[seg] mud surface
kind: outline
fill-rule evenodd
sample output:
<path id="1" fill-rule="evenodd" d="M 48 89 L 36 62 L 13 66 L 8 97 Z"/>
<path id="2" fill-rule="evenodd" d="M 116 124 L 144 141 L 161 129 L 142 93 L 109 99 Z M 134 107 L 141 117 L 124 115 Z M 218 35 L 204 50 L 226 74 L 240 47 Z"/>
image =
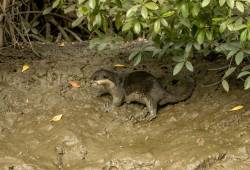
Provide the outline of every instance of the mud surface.
<path id="1" fill-rule="evenodd" d="M 18 50 L 12 49 L 4 49 L 0 51 L 0 169 L 7 170 L 54 170 L 58 169 L 69 170 L 142 170 L 161 169 L 180 170 L 184 169 L 195 170 L 226 169 L 224 170 L 250 169 L 250 98 L 249 91 L 243 91 L 237 83 L 232 83 L 231 93 L 225 93 L 220 86 L 203 87 L 203 84 L 217 81 L 219 77 L 216 71 L 206 71 L 207 68 L 215 67 L 216 63 L 220 67 L 220 62 L 211 63 L 207 60 L 197 66 L 195 75 L 197 82 L 197 86 L 192 97 L 184 102 L 159 108 L 157 119 L 150 122 L 145 121 L 140 116 L 144 106 L 136 104 L 125 104 L 107 113 L 107 107 L 112 99 L 108 96 L 102 97 L 94 97 L 94 91 L 90 87 L 88 79 L 93 72 L 99 68 L 113 68 L 114 64 L 123 64 L 127 66 L 126 70 L 133 69 L 144 69 L 159 77 L 163 77 L 163 83 L 177 94 L 182 90 L 183 83 L 175 84 L 172 81 L 171 71 L 172 65 L 149 61 L 145 61 L 135 68 L 126 60 L 130 50 L 126 47 L 111 51 L 105 51 L 101 53 L 88 49 L 86 44 L 66 44 L 62 47 L 51 44 L 35 44 L 35 50 L 43 56 L 37 57 L 27 49 Z M 51 121 L 52 117 L 63 114 L 61 120 L 55 122 Z M 234 107 L 242 104 L 245 108 L 235 111 L 229 111 Z M 71 87 L 69 81 L 80 83 L 80 88 Z M 22 73 L 23 64 L 28 64 L 30 68 Z"/>

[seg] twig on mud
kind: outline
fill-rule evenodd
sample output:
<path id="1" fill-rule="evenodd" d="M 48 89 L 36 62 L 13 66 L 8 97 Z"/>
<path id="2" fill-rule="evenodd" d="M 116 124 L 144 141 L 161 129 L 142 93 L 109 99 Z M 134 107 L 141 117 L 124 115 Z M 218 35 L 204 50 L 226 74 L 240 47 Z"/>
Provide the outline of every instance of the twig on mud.
<path id="1" fill-rule="evenodd" d="M 64 27 L 65 31 L 69 32 L 74 38 L 80 42 L 84 41 L 75 33 L 66 27 L 65 28 Z"/>
<path id="2" fill-rule="evenodd" d="M 209 84 L 203 85 L 205 84 L 200 85 L 203 87 L 209 87 L 214 86 L 220 84 L 221 81 L 219 81 Z"/>
<path id="3" fill-rule="evenodd" d="M 15 15 L 30 14 L 41 14 L 44 12 L 40 11 L 20 11 L 20 13 L 15 13 L 11 15 Z M 73 20 L 65 16 L 59 14 L 53 13 L 50 13 L 46 15 L 49 15 L 59 17 L 68 21 L 72 22 Z"/>
<path id="4" fill-rule="evenodd" d="M 51 24 L 47 22 L 46 21 L 45 28 L 46 33 L 45 34 L 46 40 L 50 40 L 51 34 Z"/>
<path id="5" fill-rule="evenodd" d="M 229 67 L 228 66 L 227 64 L 226 66 L 223 66 L 218 68 L 214 68 L 206 69 L 209 71 L 217 71 L 224 70 Z"/>
<path id="6" fill-rule="evenodd" d="M 10 22 L 12 21 L 7 20 L 8 24 L 9 24 L 9 28 L 14 28 L 19 35 L 22 39 L 23 42 L 27 42 L 26 38 L 25 38 L 19 29 L 20 28 L 17 28 L 15 24 L 11 24 Z M 17 44 L 15 43 L 19 41 L 16 40 L 15 34 L 13 29 L 12 36 L 13 39 L 11 40 L 14 41 L 14 44 Z"/>
<path id="7" fill-rule="evenodd" d="M 36 56 L 39 57 L 40 59 L 41 55 L 35 51 L 35 49 L 34 49 L 30 39 L 28 33 L 26 33 L 26 37 L 27 37 L 29 44 L 32 51 Z M 24 32 L 27 32 L 27 30 L 26 27 L 25 27 L 24 22 L 22 21 L 22 17 L 20 16 L 21 19 L 21 23 L 24 29 Z M 18 10 L 18 9 L 17 9 Z M 19 11 L 18 12 L 19 12 Z"/>
<path id="8" fill-rule="evenodd" d="M 38 36 L 38 35 L 33 34 L 29 34 L 29 36 L 39 41 L 47 43 L 48 42 L 50 41 L 47 41 L 47 40 L 43 38 Z"/>
<path id="9" fill-rule="evenodd" d="M 69 37 L 65 31 L 60 25 L 61 24 L 57 24 L 59 23 L 52 17 L 49 19 L 49 23 L 50 22 L 55 26 L 56 26 L 61 33 L 65 39 L 67 41 L 71 41 L 70 37 Z"/>

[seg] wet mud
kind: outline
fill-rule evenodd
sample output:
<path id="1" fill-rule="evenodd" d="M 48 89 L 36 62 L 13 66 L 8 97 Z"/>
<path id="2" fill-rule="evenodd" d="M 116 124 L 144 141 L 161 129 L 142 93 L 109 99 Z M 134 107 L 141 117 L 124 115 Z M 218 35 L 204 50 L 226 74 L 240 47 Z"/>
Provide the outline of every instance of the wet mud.
<path id="1" fill-rule="evenodd" d="M 192 97 L 184 102 L 158 108 L 157 118 L 149 122 L 142 117 L 143 106 L 135 103 L 131 104 L 125 104 L 108 112 L 107 108 L 111 103 L 111 96 L 95 97 L 95 90 L 90 86 L 89 78 L 93 72 L 100 68 L 113 69 L 115 64 L 123 64 L 127 68 L 116 68 L 121 71 L 140 69 L 147 70 L 157 77 L 161 77 L 162 82 L 167 88 L 177 94 L 181 92 L 185 84 L 181 82 L 176 84 L 171 75 L 172 64 L 157 61 L 145 60 L 136 68 L 127 60 L 131 47 L 122 47 L 118 50 L 98 52 L 87 48 L 87 44 L 66 44 L 62 46 L 54 44 L 34 44 L 34 48 L 42 57 L 37 57 L 27 48 L 21 49 L 1 49 L 0 54 L 0 169 L 7 170 L 55 170 L 59 169 L 68 170 L 166 170 L 202 170 L 223 169 L 227 170 L 250 169 L 250 98 L 249 91 L 243 91 L 241 83 L 232 82 L 229 93 L 224 92 L 220 86 L 214 86 L 204 87 L 205 84 L 219 80 L 218 71 L 205 71 L 209 68 L 221 65 L 220 61 L 211 63 L 205 60 L 196 66 L 194 74 L 197 84 Z M 51 121 L 54 116 L 63 114 L 59 121 Z M 241 105 L 244 107 L 240 110 L 230 111 L 233 107 Z M 22 73 L 23 64 L 28 64 L 29 69 Z M 80 87 L 71 87 L 70 81 L 78 83 Z M 189 73 L 182 71 L 180 77 Z"/>

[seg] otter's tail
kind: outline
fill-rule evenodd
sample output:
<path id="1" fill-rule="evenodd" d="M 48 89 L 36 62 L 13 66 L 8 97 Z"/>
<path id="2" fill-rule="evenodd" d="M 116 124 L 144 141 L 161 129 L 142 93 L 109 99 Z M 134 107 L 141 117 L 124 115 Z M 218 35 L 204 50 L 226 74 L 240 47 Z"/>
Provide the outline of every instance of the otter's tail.
<path id="1" fill-rule="evenodd" d="M 184 101 L 191 97 L 192 94 L 194 89 L 195 89 L 196 84 L 194 79 L 190 77 L 188 77 L 188 84 L 186 89 L 188 89 L 183 93 L 185 94 L 179 95 L 178 96 L 169 92 L 165 92 L 167 93 L 165 94 L 163 99 L 160 100 L 159 105 L 172 104 Z"/>

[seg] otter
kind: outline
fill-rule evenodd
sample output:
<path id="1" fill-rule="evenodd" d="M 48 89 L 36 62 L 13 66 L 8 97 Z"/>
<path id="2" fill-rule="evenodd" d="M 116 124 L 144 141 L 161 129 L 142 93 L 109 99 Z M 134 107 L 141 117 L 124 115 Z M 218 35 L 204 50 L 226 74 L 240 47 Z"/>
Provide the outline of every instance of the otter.
<path id="1" fill-rule="evenodd" d="M 93 73 L 90 78 L 92 82 L 100 87 L 97 93 L 97 97 L 103 95 L 107 93 L 111 95 L 113 99 L 112 102 L 112 106 L 118 107 L 125 102 L 128 103 L 133 102 L 137 102 L 146 105 L 149 114 L 147 115 L 146 119 L 150 121 L 155 118 L 156 118 L 157 110 L 158 105 L 162 106 L 162 105 L 178 103 L 187 99 L 191 96 L 195 86 L 194 80 L 190 78 L 187 89 L 188 89 L 183 95 L 177 96 L 167 91 L 153 75 L 145 71 L 135 71 L 128 73 L 121 73 L 104 69 L 100 69 Z"/>

